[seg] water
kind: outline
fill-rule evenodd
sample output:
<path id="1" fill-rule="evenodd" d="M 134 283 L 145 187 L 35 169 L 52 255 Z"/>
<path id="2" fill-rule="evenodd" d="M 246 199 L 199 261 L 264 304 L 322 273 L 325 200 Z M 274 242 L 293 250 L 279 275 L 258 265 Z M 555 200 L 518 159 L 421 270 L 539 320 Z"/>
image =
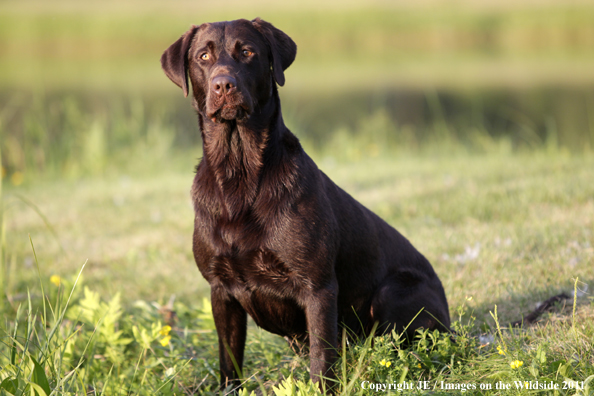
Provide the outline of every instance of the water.
<path id="1" fill-rule="evenodd" d="M 548 143 L 579 152 L 587 146 L 594 148 L 594 90 L 590 88 L 543 88 L 530 90 L 418 91 L 351 92 L 312 97 L 285 97 L 283 103 L 283 109 L 303 137 L 322 141 L 339 128 L 344 127 L 356 134 L 362 122 L 382 109 L 389 115 L 390 122 L 398 128 L 406 128 L 414 131 L 420 142 L 436 127 L 440 127 L 457 139 L 464 142 L 472 131 L 480 130 L 494 137 L 508 136 L 516 145 L 535 148 Z"/>
<path id="2" fill-rule="evenodd" d="M 524 90 L 420 91 L 389 90 L 330 92 L 324 94 L 281 92 L 284 118 L 289 127 L 305 142 L 323 148 L 340 140 L 356 145 L 371 143 L 381 146 L 397 144 L 402 148 L 419 149 L 437 139 L 447 140 L 474 148 L 477 140 L 507 138 L 514 149 L 535 149 L 544 148 L 565 149 L 577 153 L 594 149 L 594 91 L 592 87 L 574 88 L 552 88 Z M 71 91 L 62 90 L 42 93 L 0 91 L 0 129 L 3 167 L 9 173 L 27 168 L 43 169 L 51 164 L 58 167 L 86 160 L 82 157 L 123 153 L 140 144 L 153 145 L 155 150 L 165 152 L 170 148 L 199 147 L 200 139 L 196 115 L 188 99 L 175 90 L 134 93 Z M 95 145 L 99 144 L 102 150 L 98 155 Z"/>

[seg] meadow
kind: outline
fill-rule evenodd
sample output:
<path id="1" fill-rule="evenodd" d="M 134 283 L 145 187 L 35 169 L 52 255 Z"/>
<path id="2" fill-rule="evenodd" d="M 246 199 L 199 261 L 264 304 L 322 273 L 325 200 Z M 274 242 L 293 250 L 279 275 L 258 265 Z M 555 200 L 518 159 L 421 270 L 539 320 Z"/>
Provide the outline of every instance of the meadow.
<path id="1" fill-rule="evenodd" d="M 0 9 L 0 121 L 0 217 L 0 395 L 144 395 L 217 394 L 218 351 L 207 286 L 195 266 L 190 248 L 193 218 L 189 187 L 202 151 L 194 113 L 158 68 L 159 53 L 193 22 L 261 15 L 292 35 L 301 47 L 297 61 L 287 72 L 288 85 L 282 91 L 285 119 L 319 167 L 344 189 L 403 233 L 432 263 L 446 289 L 455 335 L 420 331 L 414 345 L 406 347 L 396 332 L 347 344 L 342 334 L 334 393 L 342 395 L 393 394 L 594 395 L 594 302 L 592 295 L 594 252 L 594 109 L 591 47 L 594 35 L 590 22 L 594 9 L 585 2 L 571 8 L 553 1 L 546 7 L 518 7 L 508 2 L 472 7 L 465 1 L 457 8 L 429 1 L 432 13 L 419 5 L 362 7 L 349 3 L 342 9 L 317 9 L 312 3 L 281 10 L 264 1 L 247 4 L 230 1 L 234 12 L 182 0 L 174 11 L 155 1 L 137 15 L 137 2 L 76 3 L 59 1 L 50 7 L 38 1 L 0 3 Z M 314 395 L 322 393 L 308 381 L 308 357 L 295 355 L 281 338 L 262 331 L 250 321 L 241 395 Z M 548 298 L 564 291 L 570 297 L 544 314 L 535 325 L 519 329 L 508 326 Z M 515 92 L 475 94 L 494 87 Z M 355 81 L 350 92 L 342 85 Z"/>
<path id="2" fill-rule="evenodd" d="M 389 156 L 372 151 L 358 160 L 334 158 L 330 149 L 315 155 L 318 163 L 336 182 L 399 229 L 431 260 L 446 289 L 457 333 L 454 344 L 447 335 L 422 334 L 413 348 L 400 348 L 397 334 L 386 335 L 371 346 L 364 341 L 341 352 L 339 394 L 369 394 L 360 384 L 427 380 L 432 384 L 495 384 L 517 381 L 585 381 L 584 391 L 568 390 L 550 394 L 592 394 L 592 347 L 594 306 L 587 287 L 592 284 L 594 198 L 594 157 L 544 149 L 512 154 L 499 151 L 478 155 L 459 147 L 456 153 L 440 156 L 422 153 Z M 2 387 L 9 395 L 35 391 L 47 394 L 173 394 L 214 392 L 217 374 L 216 336 L 209 308 L 208 287 L 194 266 L 190 248 L 192 213 L 188 191 L 197 152 L 183 152 L 184 164 L 161 162 L 161 169 L 127 174 L 109 174 L 78 179 L 42 180 L 19 186 L 3 186 L 2 284 L 3 300 Z M 307 382 L 307 358 L 294 356 L 281 338 L 264 332 L 250 324 L 245 372 L 246 390 L 260 389 L 273 395 L 314 394 Z M 538 325 L 522 330 L 512 330 L 506 325 L 535 308 L 535 304 L 563 291 L 576 297 L 542 317 Z M 476 390 L 476 394 L 521 394 L 525 391 Z M 509 365 L 516 361 L 524 362 L 518 369 Z"/>

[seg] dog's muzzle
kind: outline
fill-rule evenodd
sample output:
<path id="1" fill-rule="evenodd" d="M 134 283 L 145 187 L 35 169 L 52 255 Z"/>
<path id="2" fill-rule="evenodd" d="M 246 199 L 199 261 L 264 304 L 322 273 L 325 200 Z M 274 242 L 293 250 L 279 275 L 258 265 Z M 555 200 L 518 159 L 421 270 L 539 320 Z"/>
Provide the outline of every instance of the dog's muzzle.
<path id="1" fill-rule="evenodd" d="M 214 122 L 221 122 L 246 118 L 251 112 L 251 107 L 238 87 L 237 79 L 229 75 L 218 75 L 213 78 L 210 83 L 210 89 L 207 101 L 207 116 Z"/>

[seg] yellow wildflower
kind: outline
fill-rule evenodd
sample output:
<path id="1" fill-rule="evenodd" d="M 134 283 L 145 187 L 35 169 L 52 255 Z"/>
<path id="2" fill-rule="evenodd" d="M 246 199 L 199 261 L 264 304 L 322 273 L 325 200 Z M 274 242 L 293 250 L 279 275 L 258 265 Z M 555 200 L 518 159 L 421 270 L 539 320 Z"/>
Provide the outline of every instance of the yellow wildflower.
<path id="1" fill-rule="evenodd" d="M 416 366 L 419 368 L 422 368 L 422 365 L 420 363 Z"/>
<path id="2" fill-rule="evenodd" d="M 501 355 L 505 355 L 506 354 L 504 350 L 500 347 L 502 346 L 497 346 L 498 353 Z"/>
<path id="3" fill-rule="evenodd" d="M 59 287 L 61 283 L 61 277 L 57 275 L 52 275 L 50 278 L 50 282 L 56 286 Z"/>
<path id="4" fill-rule="evenodd" d="M 160 335 L 164 336 L 168 336 L 172 328 L 168 325 L 164 325 L 159 332 Z"/>
<path id="5" fill-rule="evenodd" d="M 160 340 L 160 344 L 164 347 L 168 346 L 170 342 L 171 338 L 171 336 L 169 335 L 167 335 Z"/>
<path id="6" fill-rule="evenodd" d="M 523 365 L 523 361 L 515 360 L 510 363 L 510 365 L 512 369 L 516 369 L 522 366 Z"/>
<path id="7" fill-rule="evenodd" d="M 390 367 L 391 366 L 391 362 L 390 361 L 386 361 L 386 359 L 382 359 L 380 362 L 380 365 L 387 367 Z"/>

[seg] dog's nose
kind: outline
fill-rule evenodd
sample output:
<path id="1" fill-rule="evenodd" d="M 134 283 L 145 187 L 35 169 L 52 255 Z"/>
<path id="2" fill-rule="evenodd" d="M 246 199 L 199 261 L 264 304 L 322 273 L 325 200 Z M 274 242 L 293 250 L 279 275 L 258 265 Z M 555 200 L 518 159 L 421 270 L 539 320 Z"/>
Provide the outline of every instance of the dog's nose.
<path id="1" fill-rule="evenodd" d="M 237 84 L 235 79 L 233 77 L 225 75 L 220 75 L 222 76 L 217 76 L 212 79 L 211 86 L 213 91 L 219 96 L 229 93 L 235 89 Z"/>

